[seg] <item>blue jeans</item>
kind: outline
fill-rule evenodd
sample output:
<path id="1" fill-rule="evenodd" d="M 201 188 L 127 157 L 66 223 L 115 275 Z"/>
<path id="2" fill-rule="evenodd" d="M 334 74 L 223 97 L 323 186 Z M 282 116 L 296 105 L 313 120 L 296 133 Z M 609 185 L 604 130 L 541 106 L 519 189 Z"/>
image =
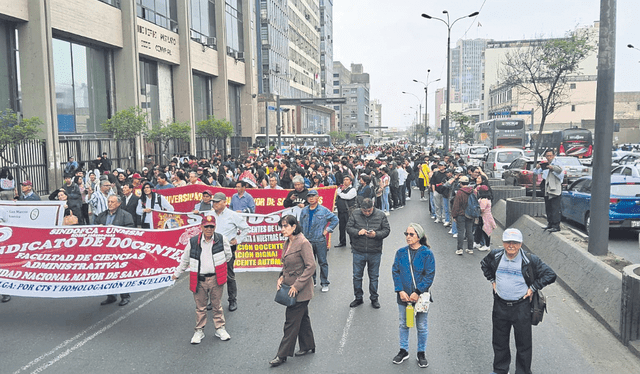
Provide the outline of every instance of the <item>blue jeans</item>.
<path id="1" fill-rule="evenodd" d="M 452 223 L 451 228 L 451 230 L 452 234 L 456 234 L 458 233 L 457 226 L 457 221 L 455 219 L 450 223 Z"/>
<path id="2" fill-rule="evenodd" d="M 389 212 L 389 195 L 390 189 L 388 186 L 383 189 L 383 191 L 381 205 L 382 208 L 380 209 L 384 212 Z"/>
<path id="3" fill-rule="evenodd" d="M 415 313 L 415 324 L 417 331 L 417 337 L 418 341 L 417 350 L 419 352 L 425 352 L 427 343 L 428 331 L 427 317 L 428 313 Z M 398 304 L 399 312 L 399 332 L 400 348 L 407 350 L 409 350 L 409 327 L 406 326 L 406 310 L 404 305 Z"/>
<path id="4" fill-rule="evenodd" d="M 331 283 L 328 280 L 328 273 L 327 250 L 327 246 L 326 239 L 321 241 L 315 242 L 310 242 L 313 248 L 314 254 L 317 259 L 320 270 L 320 277 L 322 286 L 327 286 Z M 314 284 L 316 283 L 316 271 L 313 276 Z"/>
<path id="5" fill-rule="evenodd" d="M 362 283 L 365 265 L 367 269 L 369 280 L 369 286 L 370 300 L 377 300 L 379 295 L 377 291 L 378 287 L 379 270 L 382 252 L 376 253 L 364 253 L 355 251 L 352 251 L 353 257 L 353 285 L 355 298 L 362 300 L 364 293 L 362 287 Z"/>
<path id="6" fill-rule="evenodd" d="M 445 220 L 447 222 L 451 222 L 450 211 L 449 199 L 443 196 L 443 204 Z"/>
<path id="7" fill-rule="evenodd" d="M 437 218 L 436 209 L 435 198 L 434 193 L 435 192 L 431 191 L 429 193 L 429 201 L 431 208 L 431 214 L 433 218 Z"/>

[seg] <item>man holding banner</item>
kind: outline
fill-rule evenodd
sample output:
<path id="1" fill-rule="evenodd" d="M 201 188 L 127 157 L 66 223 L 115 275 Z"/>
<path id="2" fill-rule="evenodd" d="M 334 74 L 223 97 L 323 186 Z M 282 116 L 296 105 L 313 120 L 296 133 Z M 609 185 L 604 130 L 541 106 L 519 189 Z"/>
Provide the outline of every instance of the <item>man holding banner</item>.
<path id="1" fill-rule="evenodd" d="M 176 280 L 189 266 L 190 270 L 190 289 L 193 293 L 196 306 L 196 321 L 195 332 L 191 340 L 191 344 L 199 344 L 205 336 L 203 330 L 207 321 L 207 313 L 206 309 L 209 298 L 213 306 L 213 322 L 216 330 L 215 335 L 225 342 L 231 338 L 225 328 L 225 320 L 221 300 L 224 285 L 227 281 L 227 263 L 233 259 L 229 241 L 222 234 L 216 233 L 216 219 L 211 215 L 203 217 L 201 225 L 202 233 L 191 238 L 186 246 L 179 265 L 171 279 Z"/>
<path id="2" fill-rule="evenodd" d="M 227 283 L 227 287 L 229 306 L 229 311 L 234 312 L 237 308 L 237 287 L 234 268 L 235 254 L 238 245 L 247 239 L 250 231 L 250 228 L 245 219 L 236 212 L 226 207 L 226 195 L 222 192 L 216 192 L 211 200 L 213 204 L 213 214 L 217 223 L 216 232 L 222 235 L 229 240 L 232 255 L 231 259 L 227 264 L 227 272 L 228 278 Z"/>

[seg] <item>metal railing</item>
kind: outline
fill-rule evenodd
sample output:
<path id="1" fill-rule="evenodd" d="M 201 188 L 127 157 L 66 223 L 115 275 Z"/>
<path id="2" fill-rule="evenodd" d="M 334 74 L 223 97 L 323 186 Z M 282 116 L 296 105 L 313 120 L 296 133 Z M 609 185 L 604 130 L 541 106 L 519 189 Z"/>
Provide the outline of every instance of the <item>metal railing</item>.
<path id="1" fill-rule="evenodd" d="M 14 147 L 7 147 L 4 151 L 0 153 L 0 167 L 8 167 L 14 177 L 16 187 L 20 193 L 19 184 L 26 180 L 32 181 L 34 192 L 39 195 L 49 195 L 47 158 L 47 152 L 45 143 L 40 140 L 31 140 L 18 145 Z"/>

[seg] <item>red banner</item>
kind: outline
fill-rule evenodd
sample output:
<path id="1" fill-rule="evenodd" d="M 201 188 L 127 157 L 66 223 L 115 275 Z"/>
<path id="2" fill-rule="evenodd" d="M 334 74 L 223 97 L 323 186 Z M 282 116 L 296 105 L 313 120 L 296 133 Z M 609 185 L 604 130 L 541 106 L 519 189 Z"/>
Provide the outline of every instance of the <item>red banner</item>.
<path id="1" fill-rule="evenodd" d="M 187 186 L 167 189 L 156 191 L 160 194 L 163 195 L 174 208 L 175 212 L 190 212 L 194 210 L 194 206 L 202 200 L 202 192 L 209 189 L 212 193 L 223 192 L 227 197 L 227 203 L 230 204 L 231 198 L 237 191 L 233 188 L 214 187 L 203 185 L 189 185 Z M 266 214 L 278 211 L 284 209 L 284 201 L 290 190 L 264 189 L 248 189 L 245 191 L 253 197 L 256 207 L 256 214 Z M 337 186 L 331 186 L 329 187 L 322 187 L 317 189 L 320 197 L 319 203 L 324 206 L 333 211 Z"/>
<path id="2" fill-rule="evenodd" d="M 33 297 L 49 297 L 53 298 L 94 296 L 144 291 L 165 287 L 175 283 L 170 279 L 179 262 L 189 238 L 201 232 L 198 224 L 175 229 L 159 230 L 148 230 L 111 226 L 90 226 L 55 228 L 32 228 L 0 226 L 0 294 Z"/>

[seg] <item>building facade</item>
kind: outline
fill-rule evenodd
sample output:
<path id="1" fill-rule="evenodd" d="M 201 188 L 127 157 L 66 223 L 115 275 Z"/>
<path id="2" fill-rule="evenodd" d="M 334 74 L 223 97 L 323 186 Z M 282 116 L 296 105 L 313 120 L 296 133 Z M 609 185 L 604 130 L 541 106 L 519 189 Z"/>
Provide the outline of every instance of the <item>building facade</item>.
<path id="1" fill-rule="evenodd" d="M 332 97 L 343 97 L 347 100 L 345 104 L 338 105 L 334 105 L 332 109 L 336 110 L 337 124 L 336 129 L 343 132 L 356 134 L 369 131 L 370 116 L 369 81 L 369 74 L 364 72 L 362 64 L 351 64 L 351 69 L 347 69 L 343 64 L 338 61 L 334 61 L 333 66 L 333 80 Z"/>
<path id="2" fill-rule="evenodd" d="M 108 137 L 101 125 L 117 111 L 132 107 L 140 107 L 147 115 L 149 125 L 174 122 L 188 122 L 191 126 L 190 153 L 196 154 L 195 123 L 211 115 L 231 121 L 235 137 L 251 137 L 256 132 L 257 122 L 256 101 L 257 85 L 254 19 L 254 2 L 250 0 L 54 0 L 44 1 L 22 0 L 1 0 L 0 5 L 0 49 L 0 65 L 9 68 L 8 78 L 0 78 L 0 103 L 26 117 L 39 117 L 45 124 L 40 136 L 46 141 L 47 163 L 50 167 L 49 183 L 56 186 L 61 178 L 61 166 L 72 151 L 61 148 L 60 143 L 66 140 Z M 138 138 L 133 159 L 143 160 L 145 144 Z"/>

